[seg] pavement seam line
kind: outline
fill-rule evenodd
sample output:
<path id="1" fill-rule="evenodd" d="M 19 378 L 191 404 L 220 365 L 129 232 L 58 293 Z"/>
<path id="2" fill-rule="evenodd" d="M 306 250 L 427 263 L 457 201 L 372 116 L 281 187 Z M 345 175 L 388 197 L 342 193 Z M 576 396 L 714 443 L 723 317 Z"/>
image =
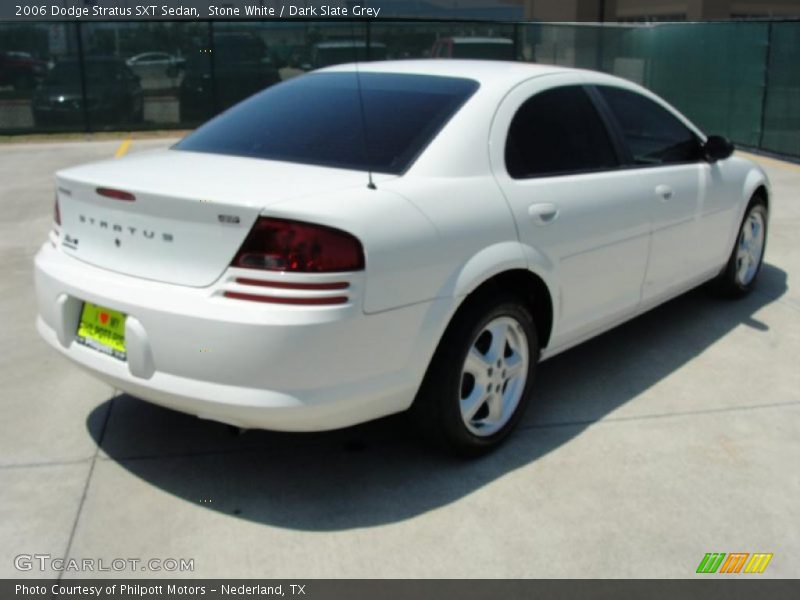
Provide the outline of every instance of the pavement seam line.
<path id="1" fill-rule="evenodd" d="M 0 464 L 0 470 L 5 470 L 27 468 L 54 467 L 76 465 L 82 464 L 92 460 L 94 456 L 88 456 L 83 458 L 71 460 L 59 461 L 37 462 L 10 464 Z"/>
<path id="2" fill-rule="evenodd" d="M 325 446 L 324 442 L 314 442 L 300 446 L 287 446 L 284 448 L 274 449 L 267 445 L 256 445 L 244 446 L 240 448 L 200 451 L 193 451 L 158 454 L 142 454 L 116 457 L 112 456 L 99 457 L 99 461 L 112 461 L 117 463 L 132 462 L 146 460 L 196 458 L 205 457 L 209 456 L 214 457 L 223 456 L 231 454 L 242 454 L 272 450 L 278 455 L 286 451 L 293 450 L 320 448 Z"/>
<path id="3" fill-rule="evenodd" d="M 532 424 L 518 427 L 520 430 L 537 429 L 544 429 L 562 427 L 576 426 L 633 421 L 642 421 L 676 417 L 725 413 L 756 410 L 767 408 L 781 408 L 800 405 L 800 401 L 785 402 L 747 406 L 741 406 L 693 411 L 685 411 L 670 413 L 655 414 L 625 417 L 614 417 L 560 422 L 554 423 Z"/>
<path id="4" fill-rule="evenodd" d="M 111 400 L 104 419 L 97 445 L 86 480 L 76 515 L 70 534 L 64 555 L 65 565 L 69 557 L 85 502 L 88 492 L 89 487 L 97 461 L 98 456 L 102 447 L 113 407 L 114 401 L 119 394 L 118 392 Z M 61 582 L 63 578 L 65 566 L 58 573 L 57 581 Z"/>

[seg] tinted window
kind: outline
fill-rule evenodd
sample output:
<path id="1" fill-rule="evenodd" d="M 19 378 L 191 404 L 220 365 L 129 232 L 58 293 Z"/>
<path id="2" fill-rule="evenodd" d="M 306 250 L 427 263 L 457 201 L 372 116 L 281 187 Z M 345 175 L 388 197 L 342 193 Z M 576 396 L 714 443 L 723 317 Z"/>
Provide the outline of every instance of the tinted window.
<path id="1" fill-rule="evenodd" d="M 358 80 L 355 72 L 313 74 L 292 79 L 271 87 L 234 107 L 201 127 L 176 145 L 176 149 L 279 160 L 361 170 L 372 169 L 379 172 L 402 173 L 478 86 L 477 82 L 465 79 L 433 76 L 361 72 L 360 76 L 361 100 L 358 91 Z"/>
<path id="2" fill-rule="evenodd" d="M 613 168 L 618 164 L 615 152 L 607 131 L 586 91 L 578 85 L 547 90 L 532 97 L 519 108 L 511 123 L 506 145 L 506 166 L 511 177 L 520 178 Z"/>
<path id="3" fill-rule="evenodd" d="M 695 161 L 701 158 L 700 145 L 695 135 L 678 119 L 667 110 L 655 102 L 637 93 L 615 87 L 598 87 L 619 122 L 635 163 L 648 165 L 659 164 L 668 164 Z"/>

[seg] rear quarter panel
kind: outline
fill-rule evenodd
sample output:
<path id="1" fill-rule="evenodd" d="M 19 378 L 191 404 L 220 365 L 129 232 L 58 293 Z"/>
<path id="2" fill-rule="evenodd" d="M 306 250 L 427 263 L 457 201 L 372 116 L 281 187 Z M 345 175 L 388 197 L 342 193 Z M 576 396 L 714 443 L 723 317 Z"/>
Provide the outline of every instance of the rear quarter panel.
<path id="1" fill-rule="evenodd" d="M 363 299 L 364 313 L 375 313 L 428 300 L 435 297 L 439 274 L 436 256 L 440 253 L 440 238 L 434 225 L 415 206 L 399 195 L 387 190 L 380 184 L 378 190 L 368 190 L 365 172 L 363 188 L 351 188 L 345 191 L 272 205 L 265 211 L 268 215 L 319 223 L 346 231 L 356 236 L 363 244 L 366 261 L 366 282 Z"/>

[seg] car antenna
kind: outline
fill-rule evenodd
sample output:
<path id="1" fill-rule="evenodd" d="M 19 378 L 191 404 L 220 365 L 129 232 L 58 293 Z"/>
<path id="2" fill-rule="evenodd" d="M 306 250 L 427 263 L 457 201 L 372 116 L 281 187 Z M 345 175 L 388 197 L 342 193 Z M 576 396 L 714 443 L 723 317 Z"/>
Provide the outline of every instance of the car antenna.
<path id="1" fill-rule="evenodd" d="M 355 67 L 360 114 L 362 123 L 363 139 L 362 137 L 363 148 L 368 170 L 368 183 L 367 188 L 373 190 L 377 189 L 376 185 L 374 184 L 370 159 L 369 158 L 369 149 L 367 129 L 367 123 L 359 68 L 357 39 L 355 35 L 355 28 L 351 20 L 351 29 L 353 37 L 353 44 L 355 59 Z M 365 52 L 368 52 L 368 41 L 365 41 Z"/>

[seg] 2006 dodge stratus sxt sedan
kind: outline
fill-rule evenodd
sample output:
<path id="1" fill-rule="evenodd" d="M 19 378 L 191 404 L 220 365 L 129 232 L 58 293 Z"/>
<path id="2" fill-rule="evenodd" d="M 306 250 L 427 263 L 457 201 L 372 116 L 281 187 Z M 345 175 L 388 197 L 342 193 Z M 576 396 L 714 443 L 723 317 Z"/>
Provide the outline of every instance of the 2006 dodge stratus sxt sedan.
<path id="1" fill-rule="evenodd" d="M 594 72 L 508 62 L 430 60 L 344 65 L 318 71 L 269 88 L 210 121 L 170 149 L 67 169 L 58 173 L 55 228 L 35 260 L 40 334 L 55 348 L 114 387 L 155 403 L 236 426 L 298 431 L 339 428 L 408 409 L 426 432 L 456 451 L 471 455 L 495 446 L 510 433 L 536 390 L 532 382 L 537 363 L 708 280 L 731 297 L 751 290 L 762 262 L 768 221 L 769 183 L 761 168 L 737 155 L 724 137 L 707 136 L 660 98 L 627 81 Z"/>

